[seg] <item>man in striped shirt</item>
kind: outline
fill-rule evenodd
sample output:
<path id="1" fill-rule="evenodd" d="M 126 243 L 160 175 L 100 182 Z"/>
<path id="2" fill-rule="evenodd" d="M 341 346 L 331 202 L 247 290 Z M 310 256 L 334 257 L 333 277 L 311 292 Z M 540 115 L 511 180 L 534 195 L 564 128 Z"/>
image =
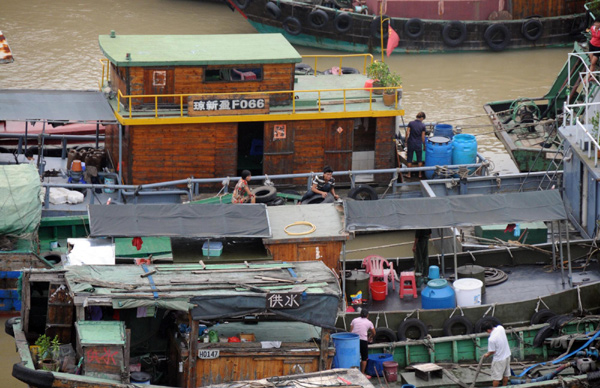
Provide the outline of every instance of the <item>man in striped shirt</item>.
<path id="1" fill-rule="evenodd" d="M 311 189 L 302 197 L 301 202 L 304 203 L 317 196 L 321 196 L 323 198 L 323 202 L 330 202 L 325 200 L 330 193 L 334 199 L 338 199 L 340 197 L 334 193 L 335 180 L 332 175 L 333 171 L 331 167 L 327 166 L 323 169 L 323 174 L 315 176 L 314 180 L 313 180 Z"/>

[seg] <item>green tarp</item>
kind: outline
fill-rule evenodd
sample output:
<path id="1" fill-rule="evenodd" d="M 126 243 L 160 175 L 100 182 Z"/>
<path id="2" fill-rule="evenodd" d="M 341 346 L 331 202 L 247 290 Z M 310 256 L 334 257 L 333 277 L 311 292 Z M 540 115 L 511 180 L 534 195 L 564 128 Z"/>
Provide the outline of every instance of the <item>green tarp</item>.
<path id="1" fill-rule="evenodd" d="M 24 237 L 35 232 L 41 220 L 42 208 L 40 197 L 41 186 L 38 172 L 34 165 L 28 164 L 0 166 L 0 235 L 9 235 L 13 236 Z"/>

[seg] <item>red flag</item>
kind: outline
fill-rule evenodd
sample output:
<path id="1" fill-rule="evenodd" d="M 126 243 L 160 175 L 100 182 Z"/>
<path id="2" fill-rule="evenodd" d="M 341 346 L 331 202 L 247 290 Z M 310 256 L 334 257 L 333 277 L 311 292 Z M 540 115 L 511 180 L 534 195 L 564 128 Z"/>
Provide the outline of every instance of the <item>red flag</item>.
<path id="1" fill-rule="evenodd" d="M 391 26 L 391 22 L 389 25 L 388 23 L 388 38 L 386 52 L 387 50 L 387 56 L 389 57 L 392 52 L 399 44 L 399 36 L 396 32 Z"/>

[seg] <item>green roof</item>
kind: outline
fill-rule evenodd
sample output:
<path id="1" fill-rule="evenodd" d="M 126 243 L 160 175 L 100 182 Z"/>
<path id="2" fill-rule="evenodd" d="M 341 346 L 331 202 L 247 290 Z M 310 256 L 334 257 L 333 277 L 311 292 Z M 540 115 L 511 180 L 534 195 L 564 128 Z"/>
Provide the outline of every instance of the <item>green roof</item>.
<path id="1" fill-rule="evenodd" d="M 115 34 L 113 38 L 109 35 L 100 35 L 99 40 L 99 45 L 104 54 L 112 63 L 122 67 L 145 66 L 165 66 L 186 65 L 190 66 L 209 65 L 252 64 L 285 63 L 301 63 L 301 56 L 287 40 L 280 34 L 235 34 L 213 35 L 121 35 Z M 130 54 L 130 59 L 125 58 Z"/>
<path id="2" fill-rule="evenodd" d="M 76 326 L 77 332 L 82 346 L 91 345 L 125 345 L 125 331 L 124 322 L 116 321 L 77 321 Z"/>

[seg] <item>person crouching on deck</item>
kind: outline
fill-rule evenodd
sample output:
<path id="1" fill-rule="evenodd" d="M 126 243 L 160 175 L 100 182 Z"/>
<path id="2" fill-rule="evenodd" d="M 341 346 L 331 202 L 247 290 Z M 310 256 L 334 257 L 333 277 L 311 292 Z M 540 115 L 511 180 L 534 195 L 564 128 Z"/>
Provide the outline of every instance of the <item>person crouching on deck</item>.
<path id="1" fill-rule="evenodd" d="M 251 173 L 247 170 L 243 170 L 240 179 L 236 185 L 233 192 L 232 203 L 255 203 L 255 195 L 249 190 L 248 183 L 251 179 Z"/>
<path id="2" fill-rule="evenodd" d="M 307 191 L 301 199 L 301 204 L 316 196 L 320 196 L 325 199 L 330 193 L 335 200 L 339 199 L 339 196 L 335 194 L 335 180 L 332 175 L 333 171 L 331 167 L 327 166 L 323 169 L 323 174 L 315 176 L 314 180 L 313 180 L 311 189 Z"/>

